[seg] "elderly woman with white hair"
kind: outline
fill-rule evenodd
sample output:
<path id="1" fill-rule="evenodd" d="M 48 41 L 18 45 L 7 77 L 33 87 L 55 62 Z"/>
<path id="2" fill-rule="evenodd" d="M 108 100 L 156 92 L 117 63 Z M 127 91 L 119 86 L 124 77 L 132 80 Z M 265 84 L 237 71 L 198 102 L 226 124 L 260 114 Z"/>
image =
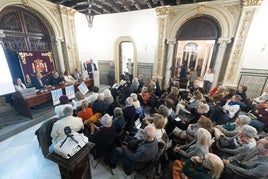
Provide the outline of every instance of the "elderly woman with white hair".
<path id="1" fill-rule="evenodd" d="M 114 99 L 111 93 L 110 89 L 105 89 L 103 92 L 104 97 L 104 101 L 108 106 L 115 101 L 114 100 Z"/>
<path id="2" fill-rule="evenodd" d="M 136 112 L 139 116 L 140 121 L 141 121 L 145 118 L 145 114 L 144 109 L 140 106 L 140 102 L 139 102 L 137 94 L 133 93 L 131 93 L 130 96 L 133 100 L 133 103 L 132 103 L 135 108 Z"/>
<path id="3" fill-rule="evenodd" d="M 106 150 L 112 143 L 117 135 L 117 133 L 115 129 L 112 125 L 112 117 L 107 114 L 105 114 L 101 119 L 101 127 L 97 127 L 96 125 L 92 124 L 91 125 L 91 134 L 89 137 L 89 141 L 90 141 L 96 144 L 93 150 L 93 155 L 95 159 L 96 159 L 103 155 Z"/>

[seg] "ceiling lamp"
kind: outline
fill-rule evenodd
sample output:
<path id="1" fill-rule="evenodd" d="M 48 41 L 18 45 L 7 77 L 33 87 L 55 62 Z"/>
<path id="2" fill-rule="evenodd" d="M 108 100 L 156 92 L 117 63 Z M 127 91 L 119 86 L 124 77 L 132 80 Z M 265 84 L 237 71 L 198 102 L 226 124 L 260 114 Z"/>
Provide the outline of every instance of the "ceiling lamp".
<path id="1" fill-rule="evenodd" d="M 93 25 L 93 21 L 94 15 L 92 10 L 93 0 L 88 0 L 88 14 L 87 12 L 86 16 L 88 23 L 88 25 L 91 29 Z"/>

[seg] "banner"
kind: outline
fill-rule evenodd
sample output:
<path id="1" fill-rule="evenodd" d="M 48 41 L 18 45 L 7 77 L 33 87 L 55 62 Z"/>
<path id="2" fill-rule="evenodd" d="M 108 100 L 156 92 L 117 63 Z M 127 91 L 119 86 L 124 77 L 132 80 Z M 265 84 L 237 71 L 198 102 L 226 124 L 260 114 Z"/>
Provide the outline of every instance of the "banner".
<path id="1" fill-rule="evenodd" d="M 50 76 L 51 72 L 55 70 L 54 62 L 51 51 L 25 51 L 21 52 L 17 52 L 18 54 L 22 72 L 24 77 L 24 81 L 25 81 L 27 87 L 32 86 L 32 81 L 35 77 L 36 72 L 37 73 L 41 73 L 42 74 L 44 79 L 47 80 Z"/>

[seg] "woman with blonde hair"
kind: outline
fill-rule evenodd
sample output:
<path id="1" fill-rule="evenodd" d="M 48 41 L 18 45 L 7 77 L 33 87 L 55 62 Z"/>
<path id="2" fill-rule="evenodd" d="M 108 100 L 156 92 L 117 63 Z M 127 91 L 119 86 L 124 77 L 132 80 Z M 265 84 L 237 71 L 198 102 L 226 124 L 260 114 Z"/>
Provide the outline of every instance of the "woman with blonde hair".
<path id="1" fill-rule="evenodd" d="M 182 175 L 189 177 L 187 178 L 196 179 L 219 179 L 223 170 L 224 166 L 223 161 L 216 155 L 212 153 L 209 153 L 204 155 L 204 157 L 196 156 L 195 156 L 190 159 L 186 161 L 181 171 L 182 171 Z"/>
<path id="2" fill-rule="evenodd" d="M 89 104 L 87 100 L 83 100 L 85 101 L 82 101 L 81 106 L 82 109 L 78 112 L 77 117 L 78 117 L 82 118 L 83 122 L 89 118 L 93 116 L 93 111 L 91 107 L 89 107 Z"/>

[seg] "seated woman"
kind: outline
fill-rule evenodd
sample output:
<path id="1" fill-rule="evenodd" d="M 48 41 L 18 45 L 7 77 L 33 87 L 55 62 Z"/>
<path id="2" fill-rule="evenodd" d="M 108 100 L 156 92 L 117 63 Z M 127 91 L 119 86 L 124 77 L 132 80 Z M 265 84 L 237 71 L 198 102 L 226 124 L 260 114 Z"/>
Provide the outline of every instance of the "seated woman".
<path id="1" fill-rule="evenodd" d="M 250 124 L 250 125 L 259 129 L 264 130 L 262 129 L 267 130 L 268 128 L 268 100 L 266 100 L 263 104 L 264 107 L 255 111 L 254 114 L 255 114 L 257 118 L 256 120 L 252 120 Z"/>
<path id="2" fill-rule="evenodd" d="M 211 144 L 211 141 L 212 137 L 209 131 L 203 128 L 199 128 L 197 132 L 197 135 L 196 140 L 188 144 L 182 145 L 180 146 L 177 144 L 171 148 L 173 149 L 169 151 L 170 156 L 173 156 L 170 158 L 173 158 L 181 160 L 185 160 L 193 156 L 197 156 L 201 157 L 208 153 L 209 153 L 209 148 Z"/>
<path id="3" fill-rule="evenodd" d="M 237 155 L 237 154 L 245 152 L 250 149 L 256 146 L 256 141 L 254 137 L 257 137 L 257 130 L 253 127 L 248 125 L 244 125 L 242 128 L 241 132 L 237 135 L 229 139 L 227 138 L 217 140 L 216 143 L 217 146 L 220 151 L 219 155 L 220 153 L 222 156 L 222 152 L 233 155 Z"/>
<path id="4" fill-rule="evenodd" d="M 227 137 L 233 137 L 241 132 L 242 128 L 244 125 L 248 125 L 251 121 L 250 117 L 249 117 L 245 115 L 238 115 L 238 117 L 236 119 L 235 123 L 228 125 L 219 125 L 215 126 L 214 130 L 215 134 L 215 138 L 218 139 L 220 135 L 223 135 Z M 234 129 L 229 129 L 232 128 Z"/>
<path id="5" fill-rule="evenodd" d="M 196 124 L 189 124 L 187 130 L 182 131 L 180 130 L 173 130 L 173 135 L 175 139 L 190 141 L 191 141 L 196 138 L 198 129 L 200 128 L 204 128 L 208 130 L 211 134 L 213 137 L 214 135 L 214 129 L 212 121 L 208 118 L 203 115 L 201 115 L 201 116 Z"/>
<path id="6" fill-rule="evenodd" d="M 192 179 L 209 179 L 207 178 L 219 179 L 223 170 L 224 166 L 223 161 L 216 155 L 212 153 L 208 153 L 203 157 L 196 156 L 191 158 L 192 159 L 187 160 L 182 168 L 181 173 L 182 171 L 182 175 Z"/>
<path id="7" fill-rule="evenodd" d="M 114 100 L 114 99 L 111 93 L 110 89 L 106 89 L 103 91 L 104 97 L 104 101 L 108 106 L 115 101 Z"/>
<path id="8" fill-rule="evenodd" d="M 75 98 L 76 99 L 72 100 L 72 104 L 75 111 L 76 109 L 76 113 L 77 112 L 81 110 L 82 101 L 87 100 L 82 93 L 83 92 L 77 91 L 75 94 Z"/>
<path id="9" fill-rule="evenodd" d="M 231 99 L 227 100 L 226 104 L 223 107 L 223 113 L 220 119 L 220 120 L 217 121 L 217 124 L 225 124 L 237 116 L 234 116 L 239 112 L 241 103 L 240 102 L 240 96 L 238 95 L 233 95 Z"/>
<path id="10" fill-rule="evenodd" d="M 64 74 L 63 78 L 67 85 L 68 84 L 72 84 L 76 83 L 76 81 L 71 75 L 69 71 L 65 71 Z"/>
<path id="11" fill-rule="evenodd" d="M 151 95 L 152 94 L 148 91 L 148 87 L 144 87 L 146 86 L 142 87 L 141 91 L 142 92 L 138 94 L 138 98 L 140 102 L 143 106 L 147 105 L 148 102 Z"/>
<path id="12" fill-rule="evenodd" d="M 92 124 L 91 125 L 91 134 L 89 137 L 89 141 L 90 141 L 96 144 L 92 151 L 94 158 L 95 159 L 96 159 L 102 156 L 112 144 L 117 134 L 116 130 L 115 129 L 112 125 L 112 117 L 107 114 L 105 114 L 101 119 L 101 127 L 97 127 L 96 125 Z"/>
<path id="13" fill-rule="evenodd" d="M 81 108 L 82 108 L 79 112 L 78 110 L 77 117 L 78 117 L 82 118 L 83 122 L 93 116 L 93 111 L 91 107 L 89 107 L 89 104 L 87 100 L 83 100 L 81 104 Z"/>
<path id="14" fill-rule="evenodd" d="M 195 91 L 193 95 L 188 102 L 187 100 L 186 100 L 182 102 L 179 102 L 176 107 L 176 115 L 178 115 L 180 111 L 185 112 L 183 113 L 191 114 L 191 112 L 190 111 L 202 103 L 201 101 L 203 100 L 203 96 L 201 92 L 199 91 Z"/>
<path id="15" fill-rule="evenodd" d="M 262 95 L 258 97 L 253 99 L 253 103 L 258 104 L 263 103 L 268 100 L 268 86 L 265 90 L 265 91 Z"/>
<path id="16" fill-rule="evenodd" d="M 116 129 L 117 133 L 120 133 L 123 128 L 123 127 L 126 123 L 126 122 L 123 116 L 123 112 L 121 108 L 120 107 L 117 107 L 114 109 L 114 113 L 113 124 L 112 124 L 115 129 Z"/>
<path id="17" fill-rule="evenodd" d="M 132 103 L 135 108 L 136 112 L 136 114 L 138 114 L 140 121 L 141 123 L 142 121 L 145 117 L 145 113 L 143 108 L 140 106 L 140 102 L 139 102 L 137 94 L 133 93 L 132 92 L 130 96 L 133 100 L 133 103 Z"/>
<path id="18" fill-rule="evenodd" d="M 22 90 L 26 89 L 26 87 L 24 83 L 23 84 L 20 78 L 18 78 L 17 77 L 16 82 L 14 86 L 16 91 L 18 92 Z"/>

